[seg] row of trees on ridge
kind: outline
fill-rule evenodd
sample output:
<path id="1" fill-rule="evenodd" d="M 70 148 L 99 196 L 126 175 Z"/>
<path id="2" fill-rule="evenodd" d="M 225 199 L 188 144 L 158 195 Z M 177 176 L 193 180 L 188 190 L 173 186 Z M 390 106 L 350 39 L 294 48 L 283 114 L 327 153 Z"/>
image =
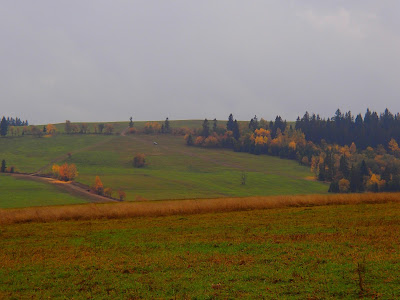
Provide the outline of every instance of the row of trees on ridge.
<path id="1" fill-rule="evenodd" d="M 232 124 L 236 124 L 231 114 L 224 130 L 212 130 L 208 129 L 208 121 L 204 119 L 203 126 L 196 135 L 190 133 L 185 136 L 186 144 L 203 147 L 221 147 L 232 148 L 236 151 L 246 152 L 254 154 L 267 154 L 296 160 L 301 164 L 309 166 L 319 181 L 331 182 L 330 192 L 395 191 L 400 191 L 400 150 L 398 144 L 399 135 L 391 137 L 386 144 L 380 144 L 375 147 L 369 146 L 365 148 L 356 146 L 355 142 L 343 145 L 336 143 L 329 143 L 323 138 L 315 141 L 308 139 L 300 128 L 289 126 L 280 116 L 276 117 L 275 122 L 267 122 L 262 119 L 258 121 L 257 117 L 252 118 L 247 124 L 236 122 L 240 132 L 234 134 Z M 395 133 L 388 127 L 389 132 Z"/>

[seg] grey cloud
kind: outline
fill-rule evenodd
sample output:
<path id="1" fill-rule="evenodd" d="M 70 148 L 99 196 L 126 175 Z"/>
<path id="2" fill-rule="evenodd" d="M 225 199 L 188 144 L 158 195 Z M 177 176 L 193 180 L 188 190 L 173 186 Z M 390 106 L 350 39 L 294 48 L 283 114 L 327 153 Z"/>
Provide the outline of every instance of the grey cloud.
<path id="1" fill-rule="evenodd" d="M 397 1 L 291 1 L 121 1 L 4 1 L 0 9 L 0 33 L 4 40 L 0 47 L 0 54 L 3 59 L 0 72 L 1 114 L 21 116 L 37 123 L 72 121 L 98 121 L 127 120 L 132 114 L 135 120 L 180 119 L 214 117 L 224 119 L 232 112 L 239 119 L 250 119 L 254 114 L 271 120 L 278 114 L 291 121 L 306 111 L 318 112 L 324 116 L 331 116 L 338 107 L 355 112 L 364 112 L 366 108 L 382 111 L 387 107 L 394 112 L 400 111 L 398 97 L 400 90 L 400 26 L 395 9 L 400 7 Z"/>

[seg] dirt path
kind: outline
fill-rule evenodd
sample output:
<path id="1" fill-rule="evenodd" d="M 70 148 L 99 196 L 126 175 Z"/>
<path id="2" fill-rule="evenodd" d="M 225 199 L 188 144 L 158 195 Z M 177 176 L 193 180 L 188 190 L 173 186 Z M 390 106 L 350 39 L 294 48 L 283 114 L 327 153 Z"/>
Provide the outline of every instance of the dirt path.
<path id="1" fill-rule="evenodd" d="M 38 182 L 42 182 L 56 186 L 59 189 L 67 192 L 72 195 L 82 197 L 86 199 L 90 202 L 102 203 L 109 202 L 117 202 L 119 201 L 98 195 L 92 193 L 86 189 L 82 185 L 72 182 L 65 182 L 57 180 L 52 178 L 44 177 L 28 174 L 12 174 L 12 176 L 19 179 L 36 181 Z"/>
<path id="2" fill-rule="evenodd" d="M 73 195 L 82 197 L 86 199 L 91 202 L 95 202 L 99 203 L 106 202 L 117 202 L 118 200 L 113 199 L 94 194 L 89 191 L 85 186 L 79 183 L 75 182 L 65 182 L 46 177 L 39 176 L 39 174 L 48 168 L 55 163 L 65 160 L 68 156 L 68 154 L 65 154 L 51 160 L 49 163 L 42 167 L 32 174 L 14 174 L 13 176 L 20 179 L 31 180 L 42 182 L 55 185 L 56 187 Z M 115 136 L 111 136 L 103 140 L 94 144 L 72 151 L 71 150 L 71 154 L 76 154 L 81 152 L 90 150 L 98 147 L 112 140 Z M 124 136 L 129 129 L 129 127 L 121 131 L 120 135 Z"/>

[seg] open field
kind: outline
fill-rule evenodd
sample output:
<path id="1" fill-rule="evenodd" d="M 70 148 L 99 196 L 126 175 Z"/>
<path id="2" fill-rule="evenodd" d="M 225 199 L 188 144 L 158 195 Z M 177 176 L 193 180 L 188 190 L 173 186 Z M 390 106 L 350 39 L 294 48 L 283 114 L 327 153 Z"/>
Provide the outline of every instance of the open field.
<path id="1" fill-rule="evenodd" d="M 50 137 L 36 138 L 31 136 L 13 137 L 9 137 L 0 139 L 0 159 L 5 159 L 7 163 L 7 166 L 15 166 L 17 171 L 26 172 L 35 172 L 52 161 L 65 158 L 68 152 L 73 152 L 78 151 L 105 141 L 111 138 L 107 136 L 93 135 L 76 135 L 72 136 L 64 135 L 57 135 Z"/>
<path id="2" fill-rule="evenodd" d="M 36 138 L 29 136 L 0 139 L 0 159 L 6 159 L 8 167 L 12 165 L 22 172 L 34 172 L 49 173 L 53 162 L 60 164 L 64 162 L 76 163 L 79 174 L 75 181 L 88 185 L 92 185 L 96 176 L 100 177 L 106 187 L 110 187 L 115 191 L 122 189 L 127 193 L 127 200 L 134 200 L 138 197 L 150 200 L 255 196 L 262 195 L 303 194 L 326 193 L 328 185 L 315 181 L 309 180 L 311 174 L 308 168 L 301 166 L 296 162 L 269 156 L 257 156 L 244 153 L 236 153 L 230 150 L 187 147 L 181 136 L 161 135 L 129 135 L 125 136 L 113 135 L 68 135 L 60 134 L 52 137 Z M 138 170 L 132 166 L 133 155 L 139 152 L 145 153 L 148 166 Z M 241 185 L 241 173 L 246 172 L 247 178 L 246 185 Z M 67 152 L 72 153 L 72 157 L 68 159 Z M 152 141 L 158 141 L 158 146 L 154 145 Z M 195 121 L 187 121 L 188 126 Z"/>
<path id="3" fill-rule="evenodd" d="M 230 150 L 194 148 L 185 146 L 182 137 L 160 135 L 156 136 L 135 136 L 115 137 L 114 140 L 101 146 L 72 156 L 68 161 L 77 165 L 80 172 L 77 181 L 87 184 L 92 184 L 96 175 L 100 176 L 105 186 L 126 191 L 128 200 L 133 200 L 139 195 L 151 200 L 162 199 L 178 199 L 262 195 L 297 194 L 323 193 L 327 191 L 327 186 L 319 182 L 311 181 L 306 178 L 311 175 L 309 169 L 299 165 L 295 162 L 268 156 L 255 156 L 243 153 L 236 153 Z M 146 153 L 148 165 L 144 168 L 138 169 L 132 167 L 133 157 L 136 152 Z M 240 184 L 242 171 L 247 173 L 247 182 L 244 186 Z M 153 145 L 154 139 L 158 142 L 157 146 Z"/>
<path id="4" fill-rule="evenodd" d="M 9 175 L 0 175 L 0 208 L 22 207 L 51 205 L 64 204 L 71 204 L 86 203 L 85 199 L 80 197 L 74 196 L 62 191 L 54 186 L 45 183 L 28 180 L 24 180 L 18 179 Z"/>
<path id="5" fill-rule="evenodd" d="M 86 220 L 2 225 L 0 231 L 0 298 L 72 298 L 76 299 L 97 298 L 130 299 L 149 298 L 185 298 L 208 299 L 214 298 L 333 299 L 341 298 L 350 299 L 361 297 L 370 298 L 395 299 L 400 297 L 400 252 L 398 240 L 400 229 L 400 205 L 397 201 L 377 204 L 340 205 L 281 208 L 234 212 L 223 212 L 192 215 L 176 215 L 160 217 L 143 217 L 107 220 Z"/>

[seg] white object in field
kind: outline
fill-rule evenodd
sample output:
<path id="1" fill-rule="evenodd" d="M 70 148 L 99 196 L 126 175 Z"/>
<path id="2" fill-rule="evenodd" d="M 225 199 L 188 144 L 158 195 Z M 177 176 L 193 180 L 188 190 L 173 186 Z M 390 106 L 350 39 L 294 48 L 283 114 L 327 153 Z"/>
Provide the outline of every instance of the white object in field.
<path id="1" fill-rule="evenodd" d="M 158 145 L 158 143 L 157 142 L 153 142 L 154 145 Z"/>

